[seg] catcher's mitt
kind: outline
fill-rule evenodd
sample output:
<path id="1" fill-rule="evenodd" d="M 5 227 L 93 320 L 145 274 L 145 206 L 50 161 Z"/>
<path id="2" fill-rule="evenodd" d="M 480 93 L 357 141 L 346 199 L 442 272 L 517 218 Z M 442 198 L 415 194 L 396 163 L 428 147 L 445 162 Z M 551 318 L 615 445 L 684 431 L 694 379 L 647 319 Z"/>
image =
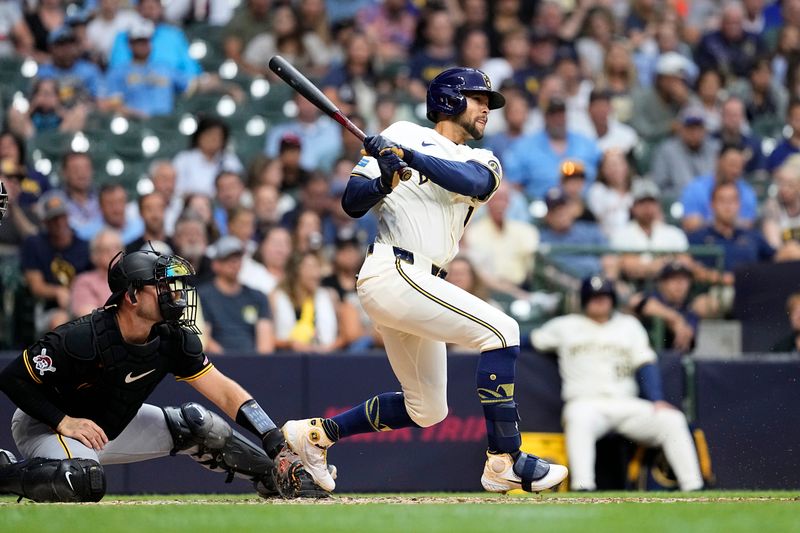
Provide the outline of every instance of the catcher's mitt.
<path id="1" fill-rule="evenodd" d="M 305 469 L 298 455 L 291 451 L 288 446 L 284 447 L 275 458 L 274 484 L 280 496 L 285 499 L 304 498 L 329 498 L 330 493 L 321 488 L 316 484 L 311 476 Z"/>

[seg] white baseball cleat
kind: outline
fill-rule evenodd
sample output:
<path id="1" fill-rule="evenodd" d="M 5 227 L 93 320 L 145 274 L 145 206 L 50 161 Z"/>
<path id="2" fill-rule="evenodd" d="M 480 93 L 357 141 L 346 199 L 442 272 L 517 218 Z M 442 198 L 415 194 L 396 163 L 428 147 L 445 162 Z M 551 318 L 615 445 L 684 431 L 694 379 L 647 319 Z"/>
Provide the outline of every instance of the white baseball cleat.
<path id="1" fill-rule="evenodd" d="M 335 487 L 334 477 L 329 470 L 326 457 L 328 449 L 334 442 L 329 439 L 323 430 L 321 417 L 302 420 L 291 420 L 286 422 L 282 428 L 283 435 L 288 445 L 301 459 L 305 468 L 319 486 L 330 493 Z"/>
<path id="2" fill-rule="evenodd" d="M 481 480 L 482 485 L 486 491 L 503 493 L 516 489 L 521 489 L 531 492 L 539 492 L 559 485 L 568 476 L 568 468 L 558 464 L 550 464 L 543 460 L 524 453 L 515 461 L 510 453 L 492 454 L 487 452 L 487 458 Z M 522 475 L 517 474 L 518 470 Z"/>

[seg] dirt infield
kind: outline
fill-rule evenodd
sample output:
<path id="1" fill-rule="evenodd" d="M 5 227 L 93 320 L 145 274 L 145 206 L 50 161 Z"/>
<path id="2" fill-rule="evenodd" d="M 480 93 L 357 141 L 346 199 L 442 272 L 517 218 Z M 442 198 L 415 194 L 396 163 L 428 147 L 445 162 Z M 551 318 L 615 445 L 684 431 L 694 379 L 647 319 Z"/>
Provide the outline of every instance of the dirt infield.
<path id="1" fill-rule="evenodd" d="M 271 499 L 267 500 L 255 497 L 232 496 L 196 497 L 160 497 L 156 496 L 115 498 L 111 496 L 98 503 L 81 505 L 112 506 L 129 506 L 194 505 L 199 504 L 212 505 L 352 505 L 387 504 L 391 505 L 428 504 L 440 504 L 515 505 L 589 505 L 630 503 L 653 504 L 725 503 L 760 502 L 793 502 L 800 503 L 800 496 L 719 496 L 651 497 L 629 496 L 598 497 L 562 496 L 476 496 L 427 496 L 417 495 L 355 496 L 337 495 L 330 498 L 315 500 L 302 499 L 294 500 Z M 16 500 L 0 501 L 0 507 L 16 505 Z"/>

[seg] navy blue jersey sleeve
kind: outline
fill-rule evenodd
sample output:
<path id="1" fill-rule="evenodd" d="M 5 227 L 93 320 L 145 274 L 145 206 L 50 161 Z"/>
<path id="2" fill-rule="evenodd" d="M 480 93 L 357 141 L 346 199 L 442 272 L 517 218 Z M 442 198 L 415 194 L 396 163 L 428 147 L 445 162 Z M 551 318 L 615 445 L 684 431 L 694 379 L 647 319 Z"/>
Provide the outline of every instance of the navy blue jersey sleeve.
<path id="1" fill-rule="evenodd" d="M 352 218 L 361 218 L 375 205 L 383 199 L 386 195 L 380 188 L 379 178 L 371 179 L 364 176 L 353 174 L 348 182 L 342 200 L 342 206 L 345 212 Z"/>
<path id="2" fill-rule="evenodd" d="M 497 181 L 495 176 L 489 168 L 475 161 L 460 162 L 440 158 L 415 151 L 405 149 L 404 160 L 412 167 L 438 185 L 452 192 L 481 199 L 487 197 L 494 191 Z"/>

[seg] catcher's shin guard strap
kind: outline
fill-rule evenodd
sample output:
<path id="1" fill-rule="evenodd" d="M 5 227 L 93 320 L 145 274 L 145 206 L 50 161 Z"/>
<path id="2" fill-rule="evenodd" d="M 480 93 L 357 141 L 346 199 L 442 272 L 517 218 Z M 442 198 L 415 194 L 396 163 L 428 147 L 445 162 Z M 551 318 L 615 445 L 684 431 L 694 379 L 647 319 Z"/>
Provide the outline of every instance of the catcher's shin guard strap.
<path id="1" fill-rule="evenodd" d="M 486 421 L 488 443 L 490 452 L 499 452 L 510 453 L 519 450 L 521 443 L 521 436 L 519 431 L 518 422 L 520 420 L 515 402 L 511 402 L 495 404 L 484 404 L 483 408 Z"/>
<path id="2" fill-rule="evenodd" d="M 106 492 L 106 481 L 102 466 L 96 461 L 89 459 L 66 459 L 62 460 L 52 459 L 35 458 L 0 467 L 0 493 L 11 493 L 39 502 L 99 502 Z"/>
<path id="3" fill-rule="evenodd" d="M 549 463 L 541 460 L 535 456 L 521 452 L 513 467 L 514 472 L 521 478 L 521 484 L 523 489 L 528 492 L 532 492 L 532 482 L 541 479 L 549 473 L 550 467 Z"/>

